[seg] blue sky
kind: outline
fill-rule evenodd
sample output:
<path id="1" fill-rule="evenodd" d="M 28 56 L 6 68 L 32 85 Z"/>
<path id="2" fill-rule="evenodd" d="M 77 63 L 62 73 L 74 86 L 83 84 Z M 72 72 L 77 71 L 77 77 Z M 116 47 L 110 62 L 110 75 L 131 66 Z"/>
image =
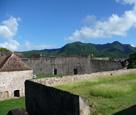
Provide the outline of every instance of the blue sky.
<path id="1" fill-rule="evenodd" d="M 5 47 L 13 51 L 25 51 L 29 50 L 59 48 L 63 46 L 68 43 L 79 41 L 86 43 L 102 44 L 107 43 L 111 43 L 114 41 L 118 41 L 125 44 L 130 44 L 136 46 L 135 38 L 136 32 L 136 0 L 0 0 L 0 47 Z"/>

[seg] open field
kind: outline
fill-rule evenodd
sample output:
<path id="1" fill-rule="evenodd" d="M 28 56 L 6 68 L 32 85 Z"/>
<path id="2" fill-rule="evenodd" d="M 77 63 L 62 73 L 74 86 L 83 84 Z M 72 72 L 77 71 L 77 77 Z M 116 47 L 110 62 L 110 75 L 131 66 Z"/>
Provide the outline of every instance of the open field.
<path id="1" fill-rule="evenodd" d="M 122 111 L 120 114 L 124 115 L 128 115 L 130 114 L 126 113 L 130 111 L 125 111 L 125 113 L 121 110 L 123 110 L 135 105 L 136 103 L 136 74 L 130 74 L 126 75 L 113 77 L 110 77 L 96 78 L 89 81 L 84 81 L 75 83 L 59 85 L 55 87 L 67 91 L 80 95 L 89 99 L 90 103 L 90 108 L 93 115 L 111 115 L 116 113 Z M 136 106 L 135 109 L 136 111 Z M 131 110 L 130 108 L 129 110 Z"/>
<path id="2" fill-rule="evenodd" d="M 90 109 L 92 114 L 95 115 L 113 115 L 111 114 L 120 115 L 129 115 L 129 113 L 131 109 L 134 113 L 133 109 L 136 110 L 136 107 L 134 106 L 136 103 L 136 74 L 132 73 L 127 75 L 112 77 L 102 77 L 90 79 L 89 81 L 85 81 L 59 85 L 55 86 L 57 88 L 64 90 L 80 95 L 89 99 L 90 103 Z M 4 101 L 0 101 L 0 115 L 6 115 L 9 110 L 17 108 L 25 108 L 25 98 L 21 98 L 17 99 L 13 99 Z M 117 112 L 122 111 L 119 113 Z"/>

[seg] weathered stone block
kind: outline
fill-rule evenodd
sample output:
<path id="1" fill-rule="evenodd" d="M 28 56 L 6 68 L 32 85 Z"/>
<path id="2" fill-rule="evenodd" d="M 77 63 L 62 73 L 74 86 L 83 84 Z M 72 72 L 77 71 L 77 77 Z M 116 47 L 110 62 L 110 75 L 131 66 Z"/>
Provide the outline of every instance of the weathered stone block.
<path id="1" fill-rule="evenodd" d="M 19 109 L 14 109 L 9 111 L 7 115 L 28 115 L 28 114 L 24 108 L 17 108 Z"/>

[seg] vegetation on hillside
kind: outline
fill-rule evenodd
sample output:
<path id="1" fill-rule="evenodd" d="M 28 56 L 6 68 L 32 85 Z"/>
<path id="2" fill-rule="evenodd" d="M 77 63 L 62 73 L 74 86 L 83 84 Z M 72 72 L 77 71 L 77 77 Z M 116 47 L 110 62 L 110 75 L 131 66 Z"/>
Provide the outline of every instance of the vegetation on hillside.
<path id="1" fill-rule="evenodd" d="M 129 65 L 128 63 L 128 68 L 136 68 L 136 52 L 132 53 L 131 54 L 130 52 L 128 61 Z"/>
<path id="2" fill-rule="evenodd" d="M 6 48 L 2 48 L 1 46 L 0 51 L 1 52 L 12 52 Z"/>
<path id="3" fill-rule="evenodd" d="M 21 52 L 27 57 L 31 57 L 29 56 L 35 53 L 40 53 L 47 56 L 65 55 L 77 55 L 92 54 L 96 57 L 128 57 L 128 54 L 132 52 L 136 51 L 136 48 L 131 46 L 132 45 L 126 44 L 122 44 L 116 41 L 116 42 L 100 45 L 101 44 L 95 45 L 97 44 L 86 43 L 76 42 L 67 44 L 61 48 L 57 49 L 50 49 L 40 50 L 36 50 L 24 52 Z"/>

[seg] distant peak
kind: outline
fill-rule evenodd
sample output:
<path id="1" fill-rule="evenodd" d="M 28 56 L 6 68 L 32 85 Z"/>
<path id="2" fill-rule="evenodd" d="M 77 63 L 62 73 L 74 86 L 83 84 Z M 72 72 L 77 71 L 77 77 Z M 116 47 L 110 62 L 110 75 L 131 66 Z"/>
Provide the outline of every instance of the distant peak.
<path id="1" fill-rule="evenodd" d="M 114 41 L 113 44 L 122 44 L 120 42 L 116 41 Z"/>
<path id="2" fill-rule="evenodd" d="M 75 42 L 73 43 L 83 43 L 79 41 Z"/>

